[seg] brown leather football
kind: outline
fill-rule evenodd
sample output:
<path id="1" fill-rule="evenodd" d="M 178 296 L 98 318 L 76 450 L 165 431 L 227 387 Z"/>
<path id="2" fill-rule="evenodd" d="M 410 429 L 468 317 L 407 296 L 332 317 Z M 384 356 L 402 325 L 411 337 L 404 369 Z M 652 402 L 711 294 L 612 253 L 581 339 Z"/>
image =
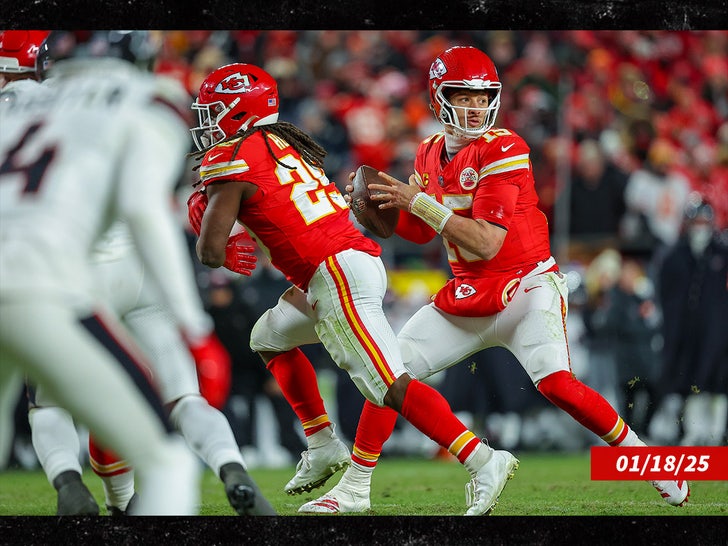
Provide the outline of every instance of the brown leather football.
<path id="1" fill-rule="evenodd" d="M 353 190 L 350 194 L 352 200 L 350 205 L 358 222 L 374 235 L 383 238 L 388 238 L 394 233 L 399 217 L 399 209 L 393 208 L 383 210 L 378 208 L 380 202 L 371 200 L 372 193 L 368 188 L 368 184 L 387 184 L 378 176 L 378 170 L 367 165 L 362 165 L 356 171 L 352 182 Z"/>

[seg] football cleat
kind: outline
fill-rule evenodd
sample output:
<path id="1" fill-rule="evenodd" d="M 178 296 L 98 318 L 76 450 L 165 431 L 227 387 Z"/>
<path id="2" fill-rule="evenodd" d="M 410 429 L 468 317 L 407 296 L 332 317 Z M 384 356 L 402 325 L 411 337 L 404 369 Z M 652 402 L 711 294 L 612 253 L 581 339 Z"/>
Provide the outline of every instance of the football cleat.
<path id="1" fill-rule="evenodd" d="M 303 504 L 298 510 L 299 513 L 340 514 L 341 513 L 355 513 L 370 511 L 370 502 L 368 490 L 358 491 L 352 488 L 343 487 L 339 487 L 340 484 L 333 488 L 330 492 L 312 501 Z"/>
<path id="2" fill-rule="evenodd" d="M 69 515 L 77 516 L 82 515 L 99 515 L 99 507 L 93 496 L 82 481 L 79 474 L 74 471 L 68 471 L 62 473 L 55 479 L 53 484 L 57 489 L 57 508 L 56 515 L 62 516 Z"/>
<path id="3" fill-rule="evenodd" d="M 503 490 L 508 482 L 514 475 L 519 466 L 519 460 L 508 451 L 500 450 L 493 450 L 491 459 L 479 469 L 475 476 L 466 486 L 466 503 L 468 507 L 465 515 L 488 515 L 495 507 Z M 491 448 L 484 446 L 487 450 Z"/>
<path id="4" fill-rule="evenodd" d="M 681 507 L 687 505 L 690 493 L 689 483 L 685 480 L 679 481 L 650 481 L 651 484 L 665 500 L 669 504 L 676 507 Z"/>
<path id="5" fill-rule="evenodd" d="M 112 517 L 121 517 L 129 515 L 130 512 L 133 512 L 133 508 L 138 498 L 136 491 L 127 504 L 125 509 L 122 509 L 116 506 L 106 505 L 107 514 Z"/>
<path id="6" fill-rule="evenodd" d="M 242 516 L 249 515 L 253 516 L 258 515 L 277 515 L 277 513 L 264 496 L 253 480 L 243 468 L 242 466 L 236 463 L 231 463 L 222 466 L 220 474 L 223 478 L 226 495 L 230 504 L 237 513 Z"/>
<path id="7" fill-rule="evenodd" d="M 294 495 L 308 492 L 323 485 L 335 473 L 346 468 L 350 463 L 350 452 L 346 445 L 339 439 L 334 437 L 331 442 L 319 447 L 312 448 L 301 453 L 301 458 L 296 467 L 296 472 L 292 479 L 284 486 L 284 491 L 290 495 Z"/>

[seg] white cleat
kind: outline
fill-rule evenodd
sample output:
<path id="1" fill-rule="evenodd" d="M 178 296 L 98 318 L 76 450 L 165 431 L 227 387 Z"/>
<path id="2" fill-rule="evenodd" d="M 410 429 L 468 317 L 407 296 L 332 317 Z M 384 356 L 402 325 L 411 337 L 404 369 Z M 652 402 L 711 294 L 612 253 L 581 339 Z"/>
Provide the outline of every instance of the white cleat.
<path id="1" fill-rule="evenodd" d="M 337 485 L 328 493 L 315 500 L 306 503 L 299 508 L 298 512 L 303 513 L 333 514 L 346 513 L 356 513 L 365 512 L 370 510 L 369 491 L 357 491 L 343 487 L 339 489 Z"/>
<path id="2" fill-rule="evenodd" d="M 508 451 L 500 450 L 494 450 L 491 459 L 477 472 L 475 477 L 466 485 L 466 503 L 468 507 L 465 516 L 487 515 L 493 510 L 497 503 L 500 495 L 506 485 L 508 480 L 512 478 L 519 465 L 519 460 Z"/>
<path id="3" fill-rule="evenodd" d="M 339 438 L 334 438 L 331 442 L 319 447 L 302 452 L 301 459 L 297 464 L 295 476 L 284 486 L 284 490 L 289 496 L 308 492 L 323 485 L 335 473 L 346 468 L 350 463 L 350 453 L 348 448 Z"/>
<path id="4" fill-rule="evenodd" d="M 680 481 L 650 481 L 651 484 L 665 500 L 669 504 L 676 507 L 681 507 L 687 504 L 690 494 L 690 490 L 688 482 L 685 479 Z"/>

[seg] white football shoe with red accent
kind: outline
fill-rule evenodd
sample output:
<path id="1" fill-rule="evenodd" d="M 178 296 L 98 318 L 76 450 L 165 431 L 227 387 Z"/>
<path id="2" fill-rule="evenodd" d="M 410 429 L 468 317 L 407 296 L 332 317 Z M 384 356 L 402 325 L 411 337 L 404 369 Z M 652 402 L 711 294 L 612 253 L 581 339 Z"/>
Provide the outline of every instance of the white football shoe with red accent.
<path id="1" fill-rule="evenodd" d="M 314 500 L 306 503 L 299 508 L 298 512 L 303 513 L 312 513 L 329 514 L 365 512 L 370 510 L 370 501 L 368 489 L 360 490 L 344 486 L 340 488 L 338 483 L 330 492 Z"/>
<path id="2" fill-rule="evenodd" d="M 676 507 L 687 505 L 690 493 L 689 483 L 685 480 L 680 481 L 654 481 L 650 482 L 665 500 L 669 504 Z"/>

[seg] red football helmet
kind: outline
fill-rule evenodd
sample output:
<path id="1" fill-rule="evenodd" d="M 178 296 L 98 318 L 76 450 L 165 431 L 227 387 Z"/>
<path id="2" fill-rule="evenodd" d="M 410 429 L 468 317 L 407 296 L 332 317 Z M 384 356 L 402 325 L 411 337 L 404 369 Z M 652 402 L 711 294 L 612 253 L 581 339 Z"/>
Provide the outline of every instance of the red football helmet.
<path id="1" fill-rule="evenodd" d="M 275 123 L 278 118 L 279 101 L 276 81 L 264 70 L 254 65 L 241 63 L 237 63 L 224 66 L 213 71 L 201 84 L 199 95 L 191 107 L 198 112 L 199 125 L 191 130 L 195 144 L 199 150 L 204 150 L 226 138 L 251 127 Z"/>
<path id="2" fill-rule="evenodd" d="M 49 34 L 49 31 L 26 30 L 5 30 L 0 33 L 0 72 L 13 73 L 36 73 L 36 59 L 41 46 Z"/>
<path id="3" fill-rule="evenodd" d="M 477 48 L 457 46 L 448 49 L 439 55 L 431 65 L 429 73 L 429 85 L 431 106 L 437 118 L 443 125 L 450 126 L 457 135 L 468 138 L 477 138 L 490 129 L 495 122 L 500 105 L 501 84 L 494 64 L 488 56 Z M 483 125 L 473 128 L 461 124 L 454 107 L 448 100 L 447 90 L 453 88 L 476 90 L 488 90 L 490 98 L 487 108 L 462 108 L 466 111 L 471 110 L 481 110 L 486 112 Z"/>

